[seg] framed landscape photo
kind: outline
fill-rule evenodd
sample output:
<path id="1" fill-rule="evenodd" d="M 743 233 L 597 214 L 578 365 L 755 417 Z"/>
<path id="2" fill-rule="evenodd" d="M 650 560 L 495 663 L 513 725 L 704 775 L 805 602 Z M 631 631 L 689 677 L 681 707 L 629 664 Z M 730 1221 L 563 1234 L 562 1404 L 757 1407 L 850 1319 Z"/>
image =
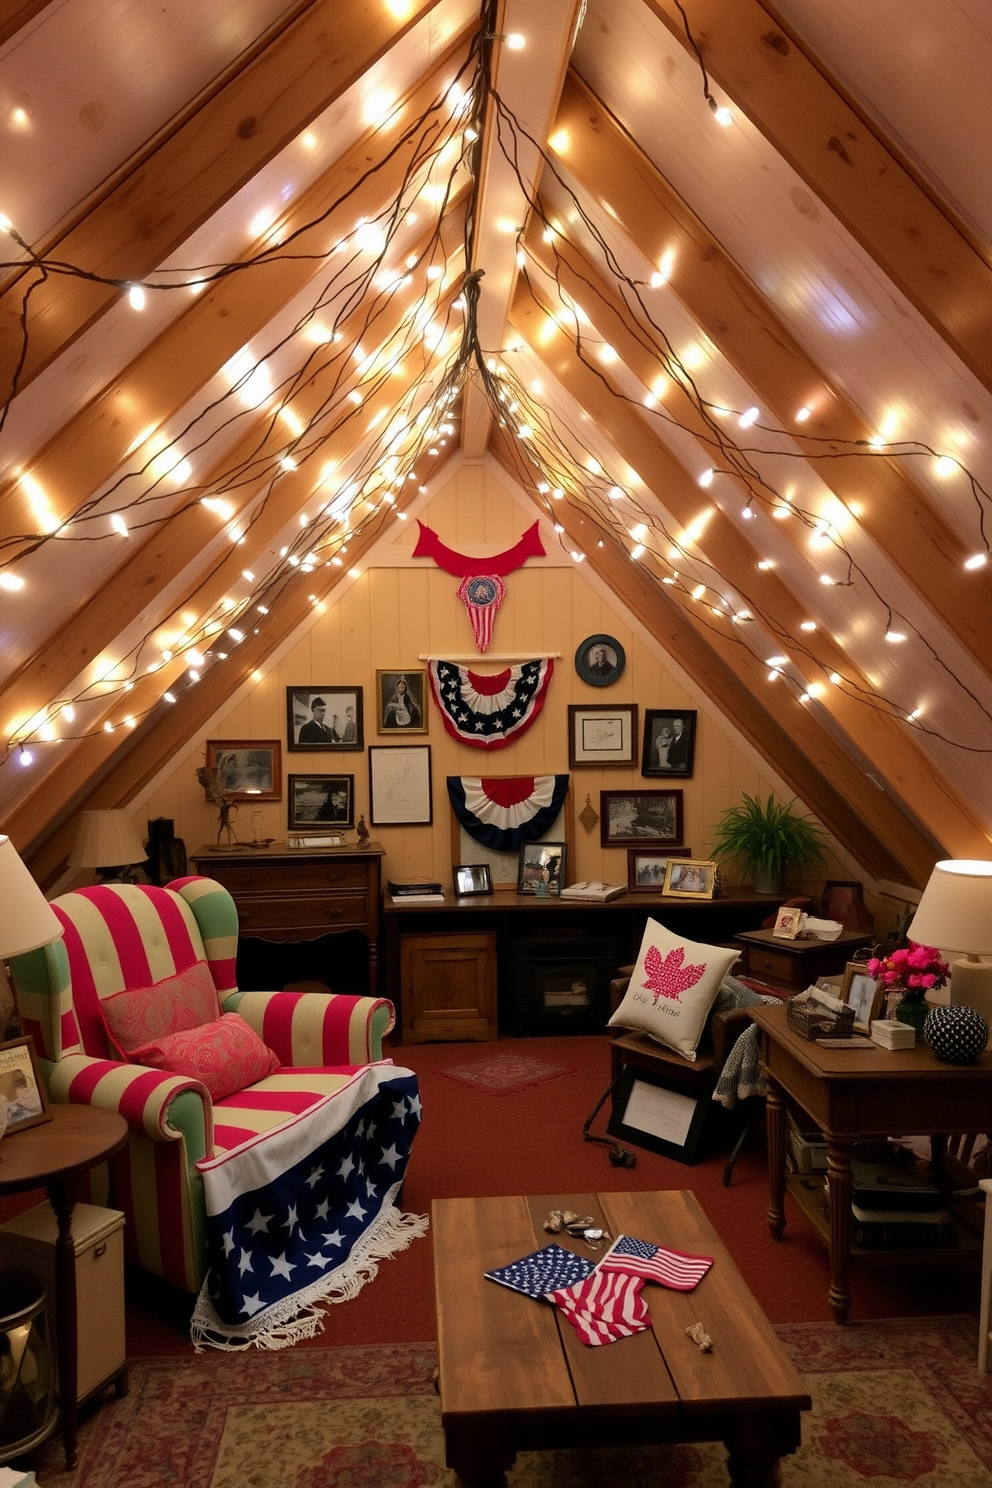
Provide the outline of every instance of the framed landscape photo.
<path id="1" fill-rule="evenodd" d="M 486 863 L 455 865 L 453 869 L 453 876 L 455 892 L 458 897 L 465 897 L 479 895 L 488 895 L 494 892 L 492 884 L 490 868 Z"/>
<path id="2" fill-rule="evenodd" d="M 319 687 L 287 687 L 287 746 L 290 751 L 306 752 L 359 750 L 364 748 L 363 713 L 363 688 L 355 686 L 337 686 Z"/>
<path id="3" fill-rule="evenodd" d="M 673 845 L 682 846 L 683 828 L 683 794 L 681 790 L 651 790 L 647 791 L 600 791 L 600 818 L 601 846 Z"/>
<path id="4" fill-rule="evenodd" d="M 325 774 L 307 775 L 290 774 L 288 778 L 288 829 L 292 831 L 315 827 L 332 826 L 336 828 L 350 828 L 354 826 L 354 776 Z"/>
<path id="5" fill-rule="evenodd" d="M 370 818 L 373 825 L 429 825 L 432 821 L 432 795 L 429 745 L 416 746 L 369 746 L 370 797 Z"/>
<path id="6" fill-rule="evenodd" d="M 528 895 L 558 897 L 565 882 L 567 850 L 565 842 L 537 841 L 521 845 L 520 852 L 517 893 Z"/>
<path id="7" fill-rule="evenodd" d="M 39 1069 L 34 1043 L 30 1034 L 0 1043 L 0 1093 L 6 1104 L 6 1134 L 32 1127 L 52 1119 Z"/>
<path id="8" fill-rule="evenodd" d="M 713 899 L 715 891 L 716 862 L 711 860 L 682 859 L 671 857 L 667 867 L 664 894 L 675 897 L 689 897 L 701 899 Z"/>
<path id="9" fill-rule="evenodd" d="M 207 740 L 206 745 L 206 767 L 216 771 L 219 786 L 228 798 L 235 801 L 281 800 L 281 745 L 279 740 Z"/>
<path id="10" fill-rule="evenodd" d="M 412 734 L 427 733 L 427 669 L 377 670 L 378 733 Z"/>
<path id="11" fill-rule="evenodd" d="M 624 649 L 618 640 L 606 634 L 594 634 L 582 641 L 576 651 L 574 661 L 577 674 L 589 685 L 602 687 L 611 685 L 618 680 L 624 669 L 626 660 Z"/>
<path id="12" fill-rule="evenodd" d="M 628 891 L 633 892 L 661 894 L 664 890 L 669 859 L 673 857 L 691 857 L 691 849 L 687 847 L 673 847 L 664 851 L 633 849 L 627 850 L 628 882 Z"/>
<path id="13" fill-rule="evenodd" d="M 840 990 L 840 1000 L 853 1009 L 855 1016 L 855 1028 L 860 1032 L 868 1032 L 872 1020 L 878 1017 L 885 992 L 881 981 L 868 975 L 865 962 L 847 962 Z"/>
<path id="14" fill-rule="evenodd" d="M 646 777 L 666 777 L 670 776 L 691 777 L 693 773 L 696 721 L 697 713 L 690 710 L 662 710 L 652 709 L 645 712 L 641 774 Z"/>
<path id="15" fill-rule="evenodd" d="M 568 705 L 569 765 L 573 768 L 601 768 L 613 766 L 628 766 L 636 763 L 638 704 L 613 705 L 599 704 L 595 705 Z"/>

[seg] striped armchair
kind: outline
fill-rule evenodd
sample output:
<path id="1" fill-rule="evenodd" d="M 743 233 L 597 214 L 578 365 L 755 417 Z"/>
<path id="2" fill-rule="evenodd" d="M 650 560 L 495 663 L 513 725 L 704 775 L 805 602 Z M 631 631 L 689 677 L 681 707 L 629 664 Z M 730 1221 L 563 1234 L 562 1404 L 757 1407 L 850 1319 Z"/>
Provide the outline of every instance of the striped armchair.
<path id="1" fill-rule="evenodd" d="M 235 981 L 238 915 L 229 892 L 212 879 L 188 876 L 164 888 L 118 884 L 73 890 L 51 903 L 65 930 L 63 939 L 10 962 L 22 1028 L 33 1036 L 50 1096 L 54 1102 L 80 1102 L 120 1111 L 130 1126 L 130 1142 L 113 1161 L 113 1200 L 125 1213 L 126 1258 L 190 1292 L 199 1291 L 207 1268 L 203 1182 L 197 1165 L 275 1127 L 348 1084 L 356 1068 L 382 1058 L 381 1043 L 395 1021 L 391 1003 L 379 998 L 306 992 L 238 992 Z M 200 1081 L 125 1062 L 109 1040 L 99 1002 L 120 992 L 149 988 L 199 962 L 207 962 L 217 994 L 218 1013 L 237 1011 L 278 1057 L 281 1068 L 247 1089 L 214 1102 Z M 98 1203 L 108 1198 L 110 1173 L 105 1169 L 94 1175 L 90 1196 Z"/>

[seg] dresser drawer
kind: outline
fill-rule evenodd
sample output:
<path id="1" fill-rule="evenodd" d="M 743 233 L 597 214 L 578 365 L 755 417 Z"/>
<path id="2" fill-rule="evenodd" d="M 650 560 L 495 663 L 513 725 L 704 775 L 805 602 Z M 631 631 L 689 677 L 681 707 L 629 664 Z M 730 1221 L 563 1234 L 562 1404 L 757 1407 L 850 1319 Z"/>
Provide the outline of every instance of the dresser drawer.
<path id="1" fill-rule="evenodd" d="M 271 931 L 297 931 L 302 935 L 326 933 L 331 930 L 353 928 L 367 929 L 370 923 L 370 908 L 367 894 L 345 894 L 304 896 L 283 894 L 240 896 L 236 897 L 241 932 L 248 935 L 261 935 Z"/>
<path id="2" fill-rule="evenodd" d="M 301 894 L 334 892 L 351 889 L 367 891 L 369 879 L 369 865 L 364 862 L 308 862 L 304 858 L 285 863 L 274 862 L 211 864 L 211 876 L 226 887 L 235 898 L 248 894 Z"/>
<path id="3" fill-rule="evenodd" d="M 762 947 L 749 946 L 747 950 L 747 967 L 750 974 L 757 976 L 766 975 L 791 984 L 794 979 L 797 959 L 787 954 Z"/>

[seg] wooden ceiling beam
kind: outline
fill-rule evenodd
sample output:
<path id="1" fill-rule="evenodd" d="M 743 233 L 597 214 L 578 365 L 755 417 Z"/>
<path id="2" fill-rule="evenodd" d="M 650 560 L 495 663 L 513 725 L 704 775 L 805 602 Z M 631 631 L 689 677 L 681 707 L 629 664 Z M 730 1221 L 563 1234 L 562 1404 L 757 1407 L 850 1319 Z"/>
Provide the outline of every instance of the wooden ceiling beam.
<path id="1" fill-rule="evenodd" d="M 3 826 L 36 879 L 45 888 L 63 871 L 76 829 L 76 817 L 79 810 L 124 807 L 161 771 L 169 766 L 204 730 L 212 718 L 314 613 L 314 598 L 328 602 L 343 577 L 343 570 L 328 566 L 302 577 L 282 592 L 257 633 L 250 633 L 209 676 L 182 692 L 174 705 L 162 702 L 122 743 L 120 734 L 97 733 L 81 741 L 62 767 L 6 815 Z M 416 486 L 411 483 L 411 496 L 384 510 L 348 545 L 352 568 L 363 564 L 393 518 L 415 499 Z M 434 461 L 425 457 L 415 470 L 420 483 L 434 479 L 458 448 L 452 441 Z M 145 679 L 139 686 L 154 687 L 154 679 Z"/>
<path id="2" fill-rule="evenodd" d="M 907 167 L 876 124 L 869 125 L 759 0 L 692 0 L 688 20 L 712 81 L 722 89 L 825 204 L 983 385 L 992 391 L 992 266 Z M 684 48 L 691 50 L 677 0 L 644 0 Z"/>
<path id="3" fill-rule="evenodd" d="M 549 338 L 545 330 L 547 312 L 521 283 L 514 301 L 512 324 L 566 392 L 574 399 L 681 527 L 688 527 L 698 513 L 699 492 L 684 470 L 625 403 L 610 390 L 604 375 L 583 365 L 564 331 Z M 894 774 L 891 789 L 921 790 L 926 798 L 917 809 L 927 814 L 927 829 L 954 855 L 981 855 L 979 844 L 987 848 L 987 837 L 955 794 L 934 779 L 934 773 L 916 750 L 900 749 L 895 725 L 838 687 L 831 690 L 830 714 L 883 769 L 887 761 Z M 746 601 L 757 577 L 761 586 L 761 603 L 752 607 L 785 633 L 796 634 L 803 612 L 773 571 L 757 575 L 757 559 L 736 525 L 716 509 L 698 545 L 707 561 Z M 814 722 L 816 711 L 791 699 L 782 713 L 783 727 L 803 735 L 805 749 L 816 761 L 816 749 L 808 736 L 818 737 L 834 771 L 843 760 L 844 788 L 870 812 L 883 795 L 819 724 Z M 732 654 L 753 673 L 755 687 L 767 687 L 767 666 L 733 635 L 729 617 L 724 621 Z M 877 761 L 878 747 L 884 747 L 886 760 Z M 919 842 L 915 827 L 909 836 Z M 869 736 L 875 748 L 863 742 Z"/>
<path id="4" fill-rule="evenodd" d="M 408 0 L 402 22 L 388 5 L 369 5 L 366 0 L 314 0 L 299 17 L 280 27 L 259 54 L 231 69 L 223 84 L 165 129 L 152 147 L 133 160 L 81 220 L 33 248 L 40 258 L 54 257 L 103 277 L 130 282 L 143 280 L 162 264 L 199 226 L 436 7 L 440 0 Z M 8 397 L 24 334 L 20 316 L 26 315 L 27 349 L 18 384 L 22 389 L 73 342 L 122 292 L 117 288 L 61 273 L 43 279 L 28 263 L 0 295 L 0 398 Z M 28 284 L 33 287 L 26 307 L 23 299 Z"/>
<path id="5" fill-rule="evenodd" d="M 335 389 L 341 363 L 351 360 L 347 334 L 342 346 L 293 398 L 293 406 L 304 423 L 322 407 L 331 384 L 334 410 L 308 458 L 294 471 L 281 475 L 245 533 L 245 544 L 234 547 L 218 538 L 217 518 L 197 501 L 184 507 L 151 534 L 68 622 L 63 622 L 0 692 L 0 714 L 6 718 L 30 718 L 79 686 L 82 673 L 99 656 L 120 654 L 118 638 L 155 606 L 156 596 L 174 594 L 175 581 L 182 576 L 186 585 L 184 598 L 145 623 L 151 629 L 169 629 L 178 610 L 194 608 L 202 615 L 210 615 L 227 593 L 243 588 L 242 570 L 270 565 L 265 550 L 284 538 L 285 529 L 312 500 L 316 479 L 312 461 L 332 462 L 344 469 L 372 419 L 393 413 L 416 382 L 421 368 L 390 375 L 357 411 L 346 395 L 357 378 L 357 368 Z M 242 459 L 272 463 L 286 437 L 270 419 L 260 414 L 204 481 L 207 490 Z M 239 503 L 235 516 L 250 514 L 269 475 L 228 493 L 232 504 Z M 401 307 L 395 296 L 388 301 L 377 328 L 382 346 L 402 323 Z M 137 712 L 135 695 L 127 694 L 127 712 Z M 351 322 L 365 319 L 357 310 Z M 165 684 L 159 677 L 156 698 Z"/>
<path id="6" fill-rule="evenodd" d="M 642 564 L 635 563 L 609 533 L 603 533 L 591 518 L 566 502 L 555 503 L 555 520 L 563 526 L 569 545 L 583 552 L 590 567 L 737 730 L 867 872 L 878 878 L 924 886 L 940 851 L 923 832 L 915 831 L 891 799 L 873 791 L 866 779 L 856 783 L 850 800 L 838 788 L 846 785 L 851 763 L 812 718 L 797 706 L 798 726 L 779 709 L 767 710 L 759 700 L 764 694 L 762 668 L 752 666 L 733 645 L 713 631 L 701 629 L 697 620 L 669 598 Z M 521 479 L 519 452 L 509 447 L 505 431 L 494 429 L 490 450 L 516 480 Z M 533 490 L 534 479 L 524 484 Z"/>
<path id="7" fill-rule="evenodd" d="M 22 29 L 47 8 L 51 0 L 5 0 L 0 19 L 0 47 L 4 46 Z"/>
<path id="8" fill-rule="evenodd" d="M 570 141 L 560 163 L 595 200 L 609 204 L 610 213 L 647 261 L 657 263 L 668 249 L 675 249 L 675 269 L 663 293 L 675 295 L 798 446 L 818 455 L 816 473 L 845 506 L 876 547 L 886 554 L 923 603 L 930 607 L 983 671 L 989 673 L 987 578 L 964 571 L 963 564 L 971 551 L 894 460 L 863 453 L 873 432 L 857 409 L 826 376 L 699 219 L 687 207 L 599 99 L 571 72 L 556 122 L 554 139 Z M 806 425 L 795 425 L 795 412 L 804 405 L 815 411 Z M 920 565 L 920 553 L 928 554 L 925 569 Z"/>

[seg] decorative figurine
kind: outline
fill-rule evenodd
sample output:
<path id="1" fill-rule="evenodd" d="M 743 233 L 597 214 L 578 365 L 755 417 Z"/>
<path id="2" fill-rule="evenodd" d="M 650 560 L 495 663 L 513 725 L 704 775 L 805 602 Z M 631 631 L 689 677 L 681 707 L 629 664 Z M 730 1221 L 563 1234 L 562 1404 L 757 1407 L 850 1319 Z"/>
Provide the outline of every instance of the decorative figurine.
<path id="1" fill-rule="evenodd" d="M 363 813 L 359 818 L 357 826 L 358 846 L 361 848 L 367 847 L 370 839 L 370 834 Z"/>

